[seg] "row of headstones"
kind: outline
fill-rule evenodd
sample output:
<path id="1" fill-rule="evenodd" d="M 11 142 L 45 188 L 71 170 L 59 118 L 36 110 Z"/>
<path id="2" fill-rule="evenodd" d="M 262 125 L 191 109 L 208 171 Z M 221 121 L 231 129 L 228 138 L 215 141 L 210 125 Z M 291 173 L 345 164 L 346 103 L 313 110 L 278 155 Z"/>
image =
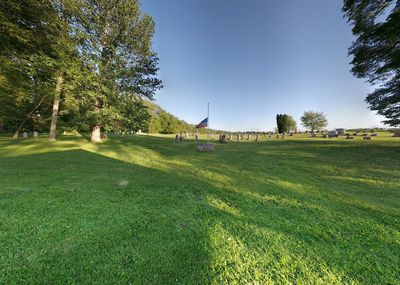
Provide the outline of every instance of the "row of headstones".
<path id="1" fill-rule="evenodd" d="M 32 137 L 34 138 L 38 138 L 39 137 L 39 133 L 37 131 L 33 131 L 32 133 Z M 29 136 L 29 132 L 24 131 L 22 134 L 23 139 L 24 138 L 28 138 Z"/>

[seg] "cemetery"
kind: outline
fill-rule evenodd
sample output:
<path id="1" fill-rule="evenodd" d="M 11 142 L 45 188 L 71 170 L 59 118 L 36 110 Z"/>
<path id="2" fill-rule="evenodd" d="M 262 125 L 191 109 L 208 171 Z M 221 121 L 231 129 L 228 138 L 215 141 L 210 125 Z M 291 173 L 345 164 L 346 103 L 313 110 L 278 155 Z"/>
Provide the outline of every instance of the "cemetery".
<path id="1" fill-rule="evenodd" d="M 160 1 L 120 0 L 0 0 L 0 285 L 38 284 L 227 285 L 400 285 L 400 0 L 276 1 L 226 1 L 204 0 Z"/>
<path id="2" fill-rule="evenodd" d="M 250 273 L 261 284 L 267 284 L 270 279 L 302 282 L 386 284 L 397 283 L 399 249 L 398 242 L 400 200 L 398 194 L 400 188 L 399 141 L 392 133 L 382 133 L 367 144 L 360 135 L 350 142 L 343 137 L 329 139 L 311 138 L 309 133 L 277 138 L 267 134 L 254 138 L 237 141 L 235 136 L 226 143 L 210 141 L 214 151 L 195 151 L 195 136 L 190 136 L 174 145 L 175 135 L 110 135 L 108 140 L 100 144 L 93 144 L 77 135 L 63 135 L 55 142 L 48 142 L 47 137 L 11 139 L 0 135 L 1 226 L 0 269 L 0 283 L 8 284 L 22 276 L 31 283 L 52 283 L 52 279 L 65 284 L 78 277 L 81 283 L 124 283 L 143 284 L 150 280 L 152 284 L 205 284 L 211 279 L 228 285 Z M 207 146 L 207 135 L 198 135 L 198 145 Z"/>

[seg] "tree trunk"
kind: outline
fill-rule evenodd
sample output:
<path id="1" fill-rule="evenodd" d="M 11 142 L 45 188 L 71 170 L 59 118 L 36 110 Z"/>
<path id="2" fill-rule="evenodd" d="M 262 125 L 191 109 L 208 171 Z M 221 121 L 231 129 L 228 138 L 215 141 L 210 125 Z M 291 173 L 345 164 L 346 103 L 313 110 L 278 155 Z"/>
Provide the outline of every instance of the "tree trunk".
<path id="1" fill-rule="evenodd" d="M 91 141 L 92 143 L 96 143 L 101 142 L 101 128 L 99 124 L 97 124 L 93 127 L 91 137 Z M 101 102 L 99 98 L 96 99 L 95 108 L 95 112 L 98 113 L 100 112 L 101 106 Z"/>
<path id="2" fill-rule="evenodd" d="M 100 126 L 94 126 L 92 132 L 91 137 L 91 141 L 92 143 L 96 143 L 101 142 L 101 137 Z"/>
<path id="3" fill-rule="evenodd" d="M 18 127 L 13 136 L 13 140 L 14 139 L 18 138 L 19 134 L 20 131 L 25 124 L 27 120 L 31 118 L 33 114 L 40 106 L 43 102 L 46 96 L 47 95 L 43 95 L 41 99 L 37 105 L 29 112 L 25 118 Z"/>
<path id="4" fill-rule="evenodd" d="M 52 112 L 52 116 L 50 128 L 49 140 L 51 141 L 55 141 L 56 139 L 56 133 L 58 117 L 58 113 L 60 98 L 63 83 L 64 79 L 64 75 L 62 72 L 58 74 L 57 81 L 54 97 Z"/>

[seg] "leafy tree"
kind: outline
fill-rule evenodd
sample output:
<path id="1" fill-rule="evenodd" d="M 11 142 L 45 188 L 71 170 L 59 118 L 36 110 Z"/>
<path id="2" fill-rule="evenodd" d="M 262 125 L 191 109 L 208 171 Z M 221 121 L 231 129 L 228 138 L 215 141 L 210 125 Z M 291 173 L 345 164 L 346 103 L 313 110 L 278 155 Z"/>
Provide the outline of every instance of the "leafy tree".
<path id="1" fill-rule="evenodd" d="M 293 132 L 297 130 L 297 123 L 292 116 L 288 115 L 286 120 L 286 124 L 285 129 L 287 133 Z"/>
<path id="2" fill-rule="evenodd" d="M 357 38 L 352 44 L 349 50 L 349 54 L 353 56 L 352 65 L 352 73 L 359 78 L 366 78 L 376 89 L 367 96 L 366 100 L 369 104 L 371 109 L 386 117 L 384 123 L 393 126 L 400 125 L 400 15 L 400 0 L 344 0 L 344 5 L 342 10 L 345 16 L 352 25 L 352 32 Z M 378 17 L 382 16 L 387 14 L 386 20 L 380 21 Z M 392 11 L 388 11 L 389 7 L 393 7 Z"/>
<path id="3" fill-rule="evenodd" d="M 293 131 L 297 128 L 297 124 L 295 120 L 294 120 L 292 116 L 285 114 L 277 114 L 276 118 L 277 124 L 278 133 L 284 134 Z"/>
<path id="4" fill-rule="evenodd" d="M 301 117 L 302 125 L 307 128 L 311 130 L 312 133 L 316 130 L 318 131 L 327 126 L 328 123 L 325 115 L 321 112 L 307 111 L 309 112 L 304 112 L 303 116 Z"/>
<path id="5" fill-rule="evenodd" d="M 86 112 L 84 117 L 92 130 L 91 142 L 99 142 L 101 128 L 108 129 L 115 118 L 120 118 L 123 114 L 119 107 L 126 97 L 141 97 L 152 99 L 155 91 L 161 87 L 161 81 L 157 79 L 158 59 L 156 55 L 151 49 L 151 42 L 154 32 L 154 23 L 150 16 L 141 13 L 138 0 L 121 0 L 117 1 L 101 0 L 96 1 L 86 0 L 80 0 L 80 8 L 73 24 L 75 34 L 80 36 L 80 44 L 77 49 L 86 66 L 92 71 L 91 81 L 86 87 L 85 93 L 86 97 L 84 101 L 91 104 L 91 109 Z"/>
<path id="6" fill-rule="evenodd" d="M 284 132 L 284 127 L 285 115 L 281 114 L 277 114 L 276 118 L 278 133 L 284 133 L 285 131 Z"/>
<path id="7" fill-rule="evenodd" d="M 0 88 L 2 94 L 1 101 L 6 107 L 0 111 L 1 117 L 11 129 L 15 129 L 14 137 L 18 137 L 19 131 L 27 125 L 32 127 L 40 121 L 45 121 L 49 111 L 49 101 L 54 91 L 61 90 L 60 85 L 56 83 L 59 76 L 54 75 L 61 61 L 61 55 L 67 46 L 66 41 L 60 39 L 61 27 L 66 25 L 58 16 L 55 5 L 56 1 L 45 0 L 39 1 L 15 1 L 5 0 L 0 3 L 0 50 L 0 76 L 3 81 Z"/>

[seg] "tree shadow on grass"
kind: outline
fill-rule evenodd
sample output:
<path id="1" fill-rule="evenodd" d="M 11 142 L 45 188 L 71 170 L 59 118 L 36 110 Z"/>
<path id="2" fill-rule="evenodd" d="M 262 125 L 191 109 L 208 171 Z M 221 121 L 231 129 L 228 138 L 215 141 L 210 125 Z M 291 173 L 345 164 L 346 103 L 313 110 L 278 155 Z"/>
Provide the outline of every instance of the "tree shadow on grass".
<path id="1" fill-rule="evenodd" d="M 62 152 L 4 158 L 0 160 L 2 165 L 0 173 L 3 188 L 0 194 L 0 221 L 1 265 L 0 283 L 5 284 L 24 282 L 29 283 L 76 283 L 163 284 L 190 284 L 207 283 L 208 279 L 207 271 L 209 259 L 209 251 L 207 230 L 199 217 L 205 202 L 195 198 L 181 185 L 189 185 L 193 182 L 179 177 L 170 177 L 167 173 L 154 169 L 150 169 L 80 150 Z"/>

